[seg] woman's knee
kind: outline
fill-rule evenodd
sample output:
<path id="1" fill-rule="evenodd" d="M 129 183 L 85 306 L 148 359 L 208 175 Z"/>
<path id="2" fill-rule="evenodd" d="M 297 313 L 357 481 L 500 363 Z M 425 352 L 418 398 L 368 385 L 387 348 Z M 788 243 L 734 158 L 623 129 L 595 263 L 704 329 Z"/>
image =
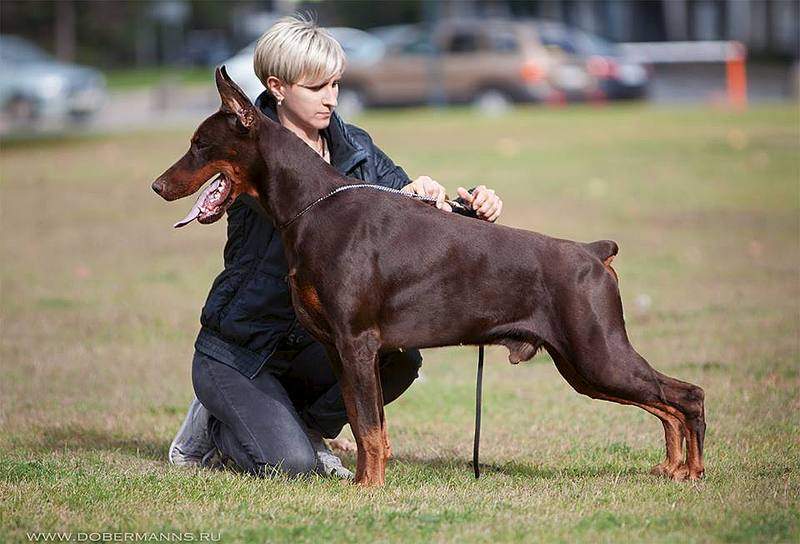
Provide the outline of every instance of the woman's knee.
<path id="1" fill-rule="evenodd" d="M 215 432 L 213 436 L 217 446 L 224 456 L 232 460 L 237 467 L 243 472 L 262 477 L 267 477 L 279 474 L 286 474 L 292 477 L 315 472 L 317 463 L 316 454 L 310 444 L 296 443 L 289 439 L 282 443 L 279 448 L 264 452 L 262 447 L 261 454 L 257 454 L 241 444 L 238 439 L 221 424 L 219 432 Z"/>
<path id="2" fill-rule="evenodd" d="M 418 377 L 419 371 L 422 365 L 422 356 L 418 350 L 404 350 L 387 354 L 382 362 L 382 369 L 389 371 L 392 376 L 396 378 L 406 378 L 409 384 Z"/>
<path id="3" fill-rule="evenodd" d="M 418 350 L 410 350 L 408 351 L 396 352 L 386 355 L 382 362 L 380 371 L 383 394 L 385 404 L 391 403 L 407 390 L 417 378 L 422 362 L 422 358 Z"/>
<path id="4" fill-rule="evenodd" d="M 221 365 L 221 364 L 196 351 L 192 363 L 192 383 L 195 395 L 206 408 L 213 413 L 220 401 L 218 388 L 212 375 L 215 365 Z"/>
<path id="5" fill-rule="evenodd" d="M 257 464 L 259 475 L 268 476 L 281 473 L 286 474 L 292 477 L 297 476 L 315 473 L 317 462 L 316 454 L 309 444 L 307 447 L 300 447 L 296 446 L 285 450 L 282 457 L 269 462 Z"/>
<path id="6" fill-rule="evenodd" d="M 301 449 L 297 449 L 287 454 L 280 464 L 279 469 L 291 476 L 295 476 L 312 473 L 316 470 L 317 461 L 315 453 L 311 447 Z"/>

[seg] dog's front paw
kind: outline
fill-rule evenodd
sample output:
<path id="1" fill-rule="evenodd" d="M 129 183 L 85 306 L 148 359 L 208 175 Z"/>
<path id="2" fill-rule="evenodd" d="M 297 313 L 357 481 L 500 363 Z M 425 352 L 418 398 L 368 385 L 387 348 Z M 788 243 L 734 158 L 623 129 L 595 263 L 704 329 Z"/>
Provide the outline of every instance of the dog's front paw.
<path id="1" fill-rule="evenodd" d="M 667 473 L 667 476 L 674 481 L 684 481 L 688 479 L 690 475 L 690 471 L 685 463 L 680 465 L 672 471 Z"/>
<path id="2" fill-rule="evenodd" d="M 665 477 L 669 475 L 668 465 L 667 465 L 666 461 L 656 465 L 651 468 L 650 473 L 652 475 Z"/>

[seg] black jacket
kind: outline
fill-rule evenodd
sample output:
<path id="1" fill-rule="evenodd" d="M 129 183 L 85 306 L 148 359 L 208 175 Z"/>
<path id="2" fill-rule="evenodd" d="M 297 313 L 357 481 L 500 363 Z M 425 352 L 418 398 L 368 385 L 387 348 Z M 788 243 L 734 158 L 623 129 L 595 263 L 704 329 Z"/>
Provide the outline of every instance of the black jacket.
<path id="1" fill-rule="evenodd" d="M 224 251 L 224 268 L 214 281 L 201 314 L 202 327 L 195 344 L 196 349 L 234 368 L 249 378 L 255 377 L 280 344 L 299 345 L 313 341 L 297 322 L 287 281 L 288 268 L 281 239 L 262 207 L 251 197 L 242 194 L 228 209 L 227 241 Z M 329 127 L 323 132 L 329 145 L 331 164 L 342 174 L 367 182 L 400 189 L 411 181 L 405 172 L 383 153 L 364 130 L 345 123 L 334 112 Z M 277 121 L 274 99 L 265 91 L 255 103 L 270 118 Z"/>

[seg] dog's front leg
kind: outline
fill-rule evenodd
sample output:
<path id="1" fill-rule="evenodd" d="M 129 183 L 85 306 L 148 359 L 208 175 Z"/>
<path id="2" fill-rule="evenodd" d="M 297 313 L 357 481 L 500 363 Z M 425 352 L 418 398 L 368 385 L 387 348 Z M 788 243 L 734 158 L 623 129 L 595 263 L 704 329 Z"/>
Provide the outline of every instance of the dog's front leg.
<path id="1" fill-rule="evenodd" d="M 385 465 L 388 454 L 386 447 L 388 443 L 388 435 L 384 426 L 381 385 L 378 372 L 378 345 L 376 337 L 373 333 L 364 333 L 337 341 L 338 362 L 341 387 L 349 422 L 357 443 L 357 456 L 356 483 L 367 486 L 379 486 L 384 484 Z"/>

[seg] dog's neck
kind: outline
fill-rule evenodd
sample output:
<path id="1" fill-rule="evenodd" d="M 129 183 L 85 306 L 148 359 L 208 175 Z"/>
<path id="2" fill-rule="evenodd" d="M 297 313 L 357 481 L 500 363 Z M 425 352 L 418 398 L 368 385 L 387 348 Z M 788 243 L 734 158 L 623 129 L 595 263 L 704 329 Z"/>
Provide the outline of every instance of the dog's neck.
<path id="1" fill-rule="evenodd" d="M 291 220 L 309 204 L 347 182 L 347 179 L 320 158 L 318 154 L 292 132 L 276 123 L 264 121 L 257 143 L 264 165 L 265 172 L 259 179 L 260 184 L 257 188 L 260 202 L 274 221 L 276 226 L 281 226 Z"/>

